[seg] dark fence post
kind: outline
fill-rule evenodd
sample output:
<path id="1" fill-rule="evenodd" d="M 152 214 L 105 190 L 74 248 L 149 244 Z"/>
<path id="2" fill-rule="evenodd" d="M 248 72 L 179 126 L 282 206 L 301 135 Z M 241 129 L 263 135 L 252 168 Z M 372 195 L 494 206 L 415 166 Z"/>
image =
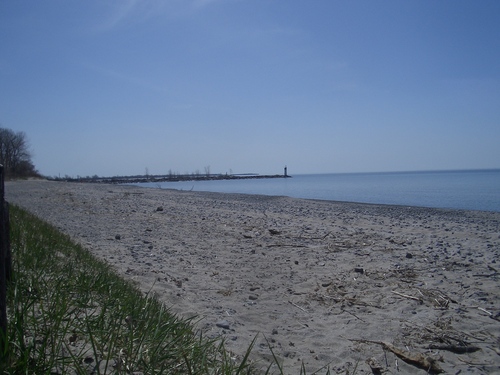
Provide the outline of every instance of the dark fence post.
<path id="1" fill-rule="evenodd" d="M 4 167 L 0 164 L 0 358 L 4 356 L 6 343 L 7 343 L 7 314 L 6 307 L 7 303 L 6 298 L 7 281 L 11 278 L 11 266 L 10 243 L 9 228 L 8 205 L 4 198 Z"/>

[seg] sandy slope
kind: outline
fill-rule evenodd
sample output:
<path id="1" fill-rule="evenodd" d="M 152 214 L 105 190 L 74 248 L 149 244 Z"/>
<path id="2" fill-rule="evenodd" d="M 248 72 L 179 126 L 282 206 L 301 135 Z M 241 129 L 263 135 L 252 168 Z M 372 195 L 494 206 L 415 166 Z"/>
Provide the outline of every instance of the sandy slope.
<path id="1" fill-rule="evenodd" d="M 182 315 L 201 317 L 198 326 L 209 336 L 225 336 L 227 347 L 240 356 L 258 333 L 253 357 L 265 367 L 270 357 L 269 344 L 285 366 L 285 373 L 298 374 L 301 363 L 311 372 L 329 364 L 333 373 L 351 373 L 357 364 L 356 374 L 372 374 L 366 361 L 373 357 L 389 373 L 422 374 L 427 372 L 404 362 L 380 343 L 353 341 L 348 339 L 384 341 L 399 349 L 432 357 L 446 373 L 500 373 L 500 213 L 461 211 L 301 200 L 281 197 L 189 192 L 121 186 L 30 181 L 6 183 L 7 200 L 25 208 L 51 223 L 115 266 L 119 273 L 138 282 L 144 291 L 153 291 L 174 311 Z M 467 344 L 481 349 L 471 353 L 456 353 L 449 350 Z M 426 349 L 430 344 L 448 349 Z"/>

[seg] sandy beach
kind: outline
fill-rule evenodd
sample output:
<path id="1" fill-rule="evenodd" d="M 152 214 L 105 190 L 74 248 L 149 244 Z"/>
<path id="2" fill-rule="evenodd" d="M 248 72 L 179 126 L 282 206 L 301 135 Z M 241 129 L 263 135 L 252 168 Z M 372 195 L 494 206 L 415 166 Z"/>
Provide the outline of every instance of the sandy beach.
<path id="1" fill-rule="evenodd" d="M 113 265 L 118 273 L 137 282 L 144 293 L 154 293 L 174 312 L 185 317 L 196 317 L 197 327 L 210 337 L 224 336 L 228 350 L 241 357 L 257 334 L 252 357 L 260 368 L 266 368 L 272 357 L 269 346 L 283 363 L 286 374 L 298 374 L 302 363 L 309 373 L 329 365 L 332 374 L 398 374 L 425 374 L 419 363 L 448 374 L 500 374 L 500 213 L 373 205 L 250 195 L 192 192 L 101 184 L 68 183 L 32 180 L 6 182 L 6 198 L 12 204 L 19 205 L 55 226 L 96 255 Z"/>

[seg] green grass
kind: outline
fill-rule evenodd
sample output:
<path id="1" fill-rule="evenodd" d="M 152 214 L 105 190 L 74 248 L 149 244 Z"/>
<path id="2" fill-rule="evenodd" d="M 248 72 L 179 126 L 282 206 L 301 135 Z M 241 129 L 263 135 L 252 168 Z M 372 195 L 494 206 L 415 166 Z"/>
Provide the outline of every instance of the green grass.
<path id="1" fill-rule="evenodd" d="M 171 312 L 158 300 L 140 292 L 134 284 L 119 277 L 109 265 L 95 257 L 58 230 L 16 206 L 10 206 L 11 242 L 13 261 L 13 277 L 8 290 L 8 331 L 5 339 L 5 352 L 0 354 L 0 369 L 3 374 L 240 374 L 250 374 L 252 370 L 248 358 L 252 344 L 244 358 L 234 360 L 225 349 L 223 341 L 206 339 L 196 332 L 192 321 L 180 318 Z"/>

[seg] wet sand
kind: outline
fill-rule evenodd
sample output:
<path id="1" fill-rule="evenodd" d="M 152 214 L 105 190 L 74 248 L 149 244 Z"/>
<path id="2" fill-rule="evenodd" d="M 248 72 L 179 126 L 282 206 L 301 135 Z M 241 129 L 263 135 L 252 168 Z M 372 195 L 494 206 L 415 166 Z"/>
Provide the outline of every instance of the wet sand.
<path id="1" fill-rule="evenodd" d="M 377 366 L 391 374 L 424 374 L 428 372 L 404 361 L 420 353 L 430 358 L 448 374 L 500 374 L 500 213 L 360 204 L 251 195 L 191 192 L 111 185 L 67 183 L 32 180 L 6 182 L 6 200 L 26 209 L 55 226 L 114 267 L 119 274 L 136 281 L 143 292 L 153 292 L 174 312 L 186 317 L 198 316 L 197 327 L 210 337 L 223 336 L 234 356 L 242 356 L 257 334 L 252 357 L 264 369 L 272 358 L 269 345 L 284 365 L 285 374 L 298 374 L 303 362 L 309 373 L 329 365 L 332 373 L 372 374 Z"/>

